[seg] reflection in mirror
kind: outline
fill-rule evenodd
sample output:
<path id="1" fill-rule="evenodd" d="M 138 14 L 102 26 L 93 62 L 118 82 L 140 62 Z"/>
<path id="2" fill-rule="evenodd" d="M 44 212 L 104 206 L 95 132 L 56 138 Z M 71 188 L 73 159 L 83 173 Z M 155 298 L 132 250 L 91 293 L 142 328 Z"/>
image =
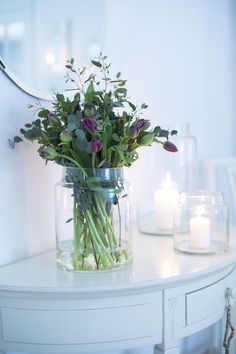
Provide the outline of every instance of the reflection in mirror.
<path id="1" fill-rule="evenodd" d="M 85 65 L 89 59 L 97 55 L 101 52 L 105 34 L 106 18 L 106 0 L 51 0 L 46 2 L 39 0 L 12 0 L 10 1 L 0 0 L 0 55 L 4 64 L 14 72 L 25 84 L 42 92 L 49 93 L 64 90 L 65 86 L 65 66 L 67 58 L 74 57 L 79 66 Z"/>

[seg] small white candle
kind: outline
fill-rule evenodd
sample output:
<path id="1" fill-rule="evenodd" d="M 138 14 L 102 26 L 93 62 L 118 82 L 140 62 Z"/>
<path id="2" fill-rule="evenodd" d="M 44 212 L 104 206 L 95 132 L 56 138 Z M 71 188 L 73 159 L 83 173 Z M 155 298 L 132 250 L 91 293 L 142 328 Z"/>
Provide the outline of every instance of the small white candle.
<path id="1" fill-rule="evenodd" d="M 174 187 L 170 177 L 168 173 L 165 178 L 162 182 L 162 183 L 161 187 L 156 190 L 154 196 L 155 201 L 156 219 L 156 224 L 158 229 L 163 230 L 169 230 L 173 229 L 173 211 L 174 207 L 176 204 L 178 196 L 178 192 L 176 188 Z"/>
<path id="2" fill-rule="evenodd" d="M 203 208 L 201 207 L 197 209 L 197 216 L 190 219 L 190 237 L 191 247 L 198 248 L 205 248 L 209 247 L 210 243 L 210 219 L 201 215 L 202 213 Z"/>

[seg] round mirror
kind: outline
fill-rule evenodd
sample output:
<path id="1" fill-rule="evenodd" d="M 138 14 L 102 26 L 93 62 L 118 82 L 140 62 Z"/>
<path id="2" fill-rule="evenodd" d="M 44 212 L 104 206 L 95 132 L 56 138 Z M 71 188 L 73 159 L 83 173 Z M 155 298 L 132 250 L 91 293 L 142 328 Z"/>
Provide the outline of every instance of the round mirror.
<path id="1" fill-rule="evenodd" d="M 0 56 L 3 62 L 22 82 L 31 87 L 45 93 L 51 93 L 57 91 L 63 91 L 65 87 L 66 60 L 73 57 L 80 67 L 86 64 L 89 59 L 99 54 L 102 50 L 105 35 L 106 19 L 106 0 L 50 0 L 46 2 L 39 0 L 12 0 L 10 1 L 0 0 Z"/>

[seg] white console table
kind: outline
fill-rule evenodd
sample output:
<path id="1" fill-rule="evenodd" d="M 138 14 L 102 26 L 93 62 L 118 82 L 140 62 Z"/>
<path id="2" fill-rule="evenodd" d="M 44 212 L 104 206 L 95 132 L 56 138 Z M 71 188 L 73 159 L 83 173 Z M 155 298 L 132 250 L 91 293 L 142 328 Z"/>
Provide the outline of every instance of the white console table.
<path id="1" fill-rule="evenodd" d="M 116 271 L 83 274 L 64 271 L 56 267 L 54 251 L 0 268 L 0 347 L 3 353 L 7 351 L 53 354 L 74 354 L 125 349 L 153 345 L 155 353 L 179 354 L 179 339 L 207 327 L 224 317 L 226 288 L 236 288 L 236 234 L 230 236 L 235 241 L 231 243 L 229 252 L 215 256 L 192 256 L 175 253 L 173 249 L 173 239 L 169 237 L 148 237 L 136 233 L 134 240 L 134 258 L 133 265 Z"/>

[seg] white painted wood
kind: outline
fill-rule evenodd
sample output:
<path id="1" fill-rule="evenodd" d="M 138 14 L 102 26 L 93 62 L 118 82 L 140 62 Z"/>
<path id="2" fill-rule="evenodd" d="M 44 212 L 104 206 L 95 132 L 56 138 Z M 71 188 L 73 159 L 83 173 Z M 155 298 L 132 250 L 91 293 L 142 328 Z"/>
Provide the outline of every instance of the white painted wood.
<path id="1" fill-rule="evenodd" d="M 44 310 L 40 309 L 35 310 L 22 308 L 2 308 L 3 340 L 11 342 L 43 344 L 76 344 L 125 341 L 146 338 L 154 337 L 157 342 L 161 342 L 162 324 L 162 294 L 159 292 L 152 295 L 150 294 L 129 296 L 129 301 L 123 301 L 122 297 L 117 298 L 113 298 L 112 303 L 94 304 L 88 301 L 77 301 L 77 306 L 70 310 L 66 309 L 64 304 L 65 299 L 62 301 L 57 310 L 53 309 L 53 317 L 49 309 Z M 38 328 L 35 332 L 34 324 L 38 323 Z M 57 323 L 57 330 L 53 331 L 54 324 Z M 88 332 L 88 325 L 90 329 Z"/>
<path id="2" fill-rule="evenodd" d="M 173 252 L 173 238 L 147 237 L 136 233 L 134 243 L 134 261 L 131 266 L 115 271 L 95 273 L 74 273 L 61 270 L 55 265 L 55 253 L 51 252 L 0 268 L 0 306 L 1 310 L 0 347 L 4 351 L 37 353 L 44 354 L 73 354 L 120 350 L 157 345 L 154 354 L 179 354 L 179 339 L 201 330 L 223 318 L 225 305 L 225 290 L 229 287 L 234 289 L 236 285 L 236 238 L 232 236 L 229 252 L 220 255 L 210 256 L 188 256 Z M 231 236 L 235 235 L 235 229 L 231 229 Z"/>
<path id="3" fill-rule="evenodd" d="M 179 347 L 172 348 L 168 349 L 161 349 L 160 347 L 156 346 L 154 349 L 154 354 L 180 354 L 180 352 Z"/>
<path id="4" fill-rule="evenodd" d="M 225 301 L 225 290 L 227 287 L 227 278 L 224 279 L 212 285 L 199 290 L 200 291 L 195 291 L 186 295 L 187 317 L 187 325 L 191 325 L 197 322 L 202 321 L 206 319 L 220 311 L 221 313 L 223 310 L 223 305 Z"/>

